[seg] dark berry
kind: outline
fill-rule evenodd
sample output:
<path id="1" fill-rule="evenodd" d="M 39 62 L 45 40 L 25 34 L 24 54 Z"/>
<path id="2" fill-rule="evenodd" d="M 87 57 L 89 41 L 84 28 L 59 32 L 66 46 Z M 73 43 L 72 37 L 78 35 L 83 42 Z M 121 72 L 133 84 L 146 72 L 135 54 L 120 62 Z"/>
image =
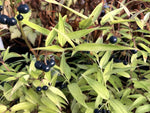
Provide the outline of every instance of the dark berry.
<path id="1" fill-rule="evenodd" d="M 8 23 L 7 24 L 11 26 L 16 25 L 17 24 L 17 20 L 13 17 L 8 19 Z"/>
<path id="2" fill-rule="evenodd" d="M 100 105 L 99 103 L 98 108 L 101 108 L 101 104 Z"/>
<path id="3" fill-rule="evenodd" d="M 125 65 L 129 64 L 128 63 L 128 62 L 124 60 L 123 63 Z"/>
<path id="4" fill-rule="evenodd" d="M 0 6 L 0 11 L 4 10 L 3 9 L 3 6 L 1 4 Z"/>
<path id="5" fill-rule="evenodd" d="M 36 69 L 42 69 L 42 64 L 44 64 L 40 61 L 36 61 L 35 64 Z"/>
<path id="6" fill-rule="evenodd" d="M 43 63 L 42 65 L 42 69 L 44 72 L 48 72 L 50 70 L 50 66 Z"/>
<path id="7" fill-rule="evenodd" d="M 111 43 L 113 44 L 117 42 L 117 37 L 113 36 L 112 35 L 109 39 L 110 43 Z"/>
<path id="8" fill-rule="evenodd" d="M 103 17 L 105 14 L 105 10 L 102 10 L 100 16 L 101 17 Z"/>
<path id="9" fill-rule="evenodd" d="M 42 90 L 42 89 L 39 85 L 36 89 L 37 92 L 38 90 L 38 92 Z"/>
<path id="10" fill-rule="evenodd" d="M 51 59 L 48 64 L 51 68 L 52 67 L 55 65 L 55 60 Z"/>
<path id="11" fill-rule="evenodd" d="M 9 17 L 6 15 L 0 15 L 0 23 L 5 24 L 7 24 Z"/>
<path id="12" fill-rule="evenodd" d="M 19 13 L 23 13 L 24 14 L 29 12 L 29 6 L 26 4 L 21 4 L 17 9 L 17 10 Z"/>
<path id="13" fill-rule="evenodd" d="M 131 50 L 132 53 L 135 54 L 137 53 L 137 50 Z"/>
<path id="14" fill-rule="evenodd" d="M 48 90 L 48 85 L 47 87 L 46 85 L 41 88 L 44 90 Z"/>
<path id="15" fill-rule="evenodd" d="M 110 113 L 109 109 L 108 111 L 107 109 L 107 113 Z"/>
<path id="16" fill-rule="evenodd" d="M 116 63 L 122 62 L 121 61 L 121 60 L 116 58 L 115 58 L 112 60 Z"/>
<path id="17" fill-rule="evenodd" d="M 108 112 L 104 109 L 102 109 L 102 113 L 106 113 Z"/>
<path id="18" fill-rule="evenodd" d="M 102 112 L 98 109 L 96 109 L 95 108 L 94 113 L 100 113 Z"/>
<path id="19" fill-rule="evenodd" d="M 18 16 L 17 14 L 17 18 L 19 21 L 23 20 L 23 17 L 20 13 Z"/>

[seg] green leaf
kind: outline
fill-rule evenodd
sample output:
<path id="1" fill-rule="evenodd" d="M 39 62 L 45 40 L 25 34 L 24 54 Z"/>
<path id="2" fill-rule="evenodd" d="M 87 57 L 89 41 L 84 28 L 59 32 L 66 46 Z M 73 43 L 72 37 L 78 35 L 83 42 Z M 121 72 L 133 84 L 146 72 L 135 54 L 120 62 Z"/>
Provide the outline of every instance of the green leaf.
<path id="1" fill-rule="evenodd" d="M 50 46 L 44 47 L 34 48 L 36 50 L 44 50 L 54 52 L 64 52 L 64 49 L 57 45 L 54 45 Z"/>
<path id="2" fill-rule="evenodd" d="M 57 34 L 57 32 L 53 29 L 49 32 L 49 33 L 45 41 L 45 45 L 46 47 L 50 45 L 51 45 L 51 44 L 56 36 Z M 58 24 L 53 28 L 56 28 L 57 29 L 58 28 Z"/>
<path id="3" fill-rule="evenodd" d="M 107 80 L 109 80 L 110 76 L 109 72 L 111 72 L 113 67 L 113 61 L 110 61 L 106 66 L 103 74 L 103 78 L 106 84 Z"/>
<path id="4" fill-rule="evenodd" d="M 95 92 L 98 92 L 96 93 L 104 99 L 109 99 L 109 92 L 105 86 L 101 83 L 88 77 L 84 75 L 83 76 L 87 82 L 93 89 L 94 91 L 95 89 Z"/>
<path id="5" fill-rule="evenodd" d="M 150 112 L 150 104 L 146 104 L 142 106 L 140 106 L 137 108 L 135 113 L 143 113 Z"/>
<path id="6" fill-rule="evenodd" d="M 61 33 L 58 32 L 58 42 L 59 42 L 61 46 L 65 46 L 64 45 L 66 42 L 66 40 L 64 36 L 60 34 L 65 34 L 65 28 L 64 21 L 60 13 L 59 14 L 59 20 L 58 25 L 58 29 Z"/>
<path id="7" fill-rule="evenodd" d="M 11 111 L 16 111 L 28 109 L 33 109 L 34 108 L 34 104 L 32 104 L 28 102 L 22 102 L 20 103 L 19 103 L 11 107 Z"/>
<path id="8" fill-rule="evenodd" d="M 56 105 L 57 105 L 59 109 L 61 108 L 60 103 L 58 96 L 54 94 L 54 93 L 49 90 L 45 92 L 47 93 L 46 94 L 49 99 Z"/>
<path id="9" fill-rule="evenodd" d="M 41 102 L 45 105 L 50 109 L 53 111 L 58 112 L 59 112 L 59 109 L 57 107 L 50 99 L 43 95 L 41 99 Z M 40 109 L 40 108 L 39 107 L 39 109 Z"/>
<path id="10" fill-rule="evenodd" d="M 87 28 L 91 25 L 92 21 L 92 18 L 88 18 L 86 19 L 85 19 L 79 22 L 79 28 L 83 29 Z"/>
<path id="11" fill-rule="evenodd" d="M 60 89 L 59 91 L 59 89 L 52 86 L 48 88 L 54 93 L 60 96 L 66 100 L 67 103 L 68 101 L 66 97 Z"/>
<path id="12" fill-rule="evenodd" d="M 112 21 L 114 16 L 121 12 L 121 10 L 124 8 L 122 7 L 118 9 L 116 9 L 108 13 L 103 16 L 101 22 L 100 21 L 101 25 L 104 25 L 106 22 L 111 21 Z"/>
<path id="13" fill-rule="evenodd" d="M 126 78 L 130 78 L 130 74 L 126 72 L 117 72 L 118 74 Z"/>
<path id="14" fill-rule="evenodd" d="M 111 27 L 99 27 L 101 28 L 97 27 L 95 28 L 85 29 L 72 32 L 71 32 L 67 34 L 68 36 L 69 37 L 71 38 L 69 39 L 78 39 L 96 30 L 102 30 L 107 29 L 111 29 Z"/>
<path id="15" fill-rule="evenodd" d="M 11 35 L 11 39 L 13 39 L 17 38 L 21 36 L 21 32 L 17 29 L 17 26 L 10 26 L 9 31 L 10 29 Z"/>
<path id="16" fill-rule="evenodd" d="M 41 33 L 45 35 L 47 35 L 51 32 L 49 30 L 42 27 L 38 25 L 24 19 L 23 21 L 22 19 L 22 22 L 32 28 Z"/>
<path id="17" fill-rule="evenodd" d="M 146 102 L 148 100 L 143 96 L 142 95 L 136 99 L 129 108 L 129 110 L 133 110 L 136 106 L 137 107 L 142 104 Z"/>
<path id="18" fill-rule="evenodd" d="M 3 113 L 7 110 L 7 106 L 6 106 L 2 104 L 0 104 L 0 112 Z"/>
<path id="19" fill-rule="evenodd" d="M 142 47 L 144 49 L 149 53 L 150 53 L 150 48 L 143 44 L 144 43 L 139 43 L 138 45 Z"/>
<path id="20" fill-rule="evenodd" d="M 92 12 L 89 17 L 90 18 L 92 18 L 92 22 L 94 23 L 96 19 L 97 19 L 100 14 L 100 13 L 102 10 L 103 2 L 101 2 L 101 4 L 100 2 Z"/>
<path id="21" fill-rule="evenodd" d="M 68 87 L 69 90 L 72 95 L 76 100 L 76 101 L 82 105 L 86 108 L 87 108 L 87 106 L 85 102 L 85 97 L 82 93 L 82 92 L 80 88 L 76 83 L 71 83 L 73 84 L 69 84 Z"/>
<path id="22" fill-rule="evenodd" d="M 129 50 L 134 48 L 132 48 L 123 46 L 108 44 L 103 44 L 89 43 L 83 43 L 85 44 L 81 44 L 77 46 L 76 45 L 75 51 L 106 51 L 121 50 Z"/>
<path id="23" fill-rule="evenodd" d="M 111 107 L 112 107 L 115 112 L 113 113 L 128 113 L 128 112 L 125 106 L 119 101 L 115 99 L 111 99 L 110 101 L 109 99 L 109 103 Z"/>
<path id="24" fill-rule="evenodd" d="M 137 17 L 134 17 L 135 20 L 138 26 L 142 29 L 143 29 L 144 25 L 141 20 Z"/>
<path id="25" fill-rule="evenodd" d="M 134 20 L 132 19 L 120 19 L 116 20 L 112 20 L 110 23 L 111 25 L 119 23 L 121 24 L 121 23 L 134 22 Z"/>
<path id="26" fill-rule="evenodd" d="M 30 88 L 30 89 L 25 92 L 27 97 L 28 97 L 29 101 L 30 100 L 32 100 L 32 103 L 35 104 L 39 104 L 40 102 L 40 97 L 34 90 Z M 30 102 L 31 102 L 31 101 L 30 101 Z"/>
<path id="27" fill-rule="evenodd" d="M 78 12 L 77 11 L 70 8 L 54 0 L 44 0 L 50 3 L 53 3 L 63 7 L 67 9 L 73 13 L 85 19 L 88 18 L 88 17 Z"/>
<path id="28" fill-rule="evenodd" d="M 106 51 L 106 52 L 103 56 L 100 61 L 100 67 L 102 70 L 103 66 L 105 66 L 108 62 L 109 60 L 111 55 L 111 51 Z"/>
<path id="29" fill-rule="evenodd" d="M 65 74 L 65 75 L 68 81 L 69 79 L 70 81 L 71 75 L 71 69 L 67 63 L 66 64 L 66 59 L 64 54 L 63 52 L 60 64 L 61 72 L 61 73 Z"/>
<path id="30" fill-rule="evenodd" d="M 93 109 L 89 108 L 87 108 L 85 112 L 86 113 L 93 113 Z"/>
<path id="31" fill-rule="evenodd" d="M 62 32 L 55 28 L 52 28 L 56 31 L 66 39 L 66 42 L 67 40 L 69 44 L 74 48 L 75 46 L 73 42 L 71 41 L 70 37 L 67 37 L 69 36 L 65 33 L 62 33 Z"/>

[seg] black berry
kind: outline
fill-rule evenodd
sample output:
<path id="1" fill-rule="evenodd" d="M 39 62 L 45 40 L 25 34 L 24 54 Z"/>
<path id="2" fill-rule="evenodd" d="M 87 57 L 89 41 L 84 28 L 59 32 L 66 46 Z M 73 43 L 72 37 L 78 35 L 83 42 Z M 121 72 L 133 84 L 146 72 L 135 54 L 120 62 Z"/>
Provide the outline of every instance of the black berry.
<path id="1" fill-rule="evenodd" d="M 46 72 L 48 72 L 50 70 L 50 66 L 49 65 L 45 65 L 43 62 L 42 66 L 42 70 Z"/>
<path id="2" fill-rule="evenodd" d="M 102 109 L 102 113 L 106 113 L 108 112 L 104 109 Z"/>
<path id="3" fill-rule="evenodd" d="M 17 9 L 17 10 L 19 13 L 23 13 L 24 14 L 29 12 L 29 6 L 26 4 L 21 4 Z"/>
<path id="4" fill-rule="evenodd" d="M 36 89 L 37 92 L 38 90 L 38 92 L 42 90 L 42 89 L 39 85 Z"/>
<path id="5" fill-rule="evenodd" d="M 48 64 L 51 68 L 52 67 L 55 65 L 55 60 L 51 59 Z"/>
<path id="6" fill-rule="evenodd" d="M 121 60 L 116 58 L 115 58 L 112 60 L 116 63 L 122 62 L 121 61 Z"/>
<path id="7" fill-rule="evenodd" d="M 100 16 L 101 17 L 103 17 L 105 14 L 105 10 L 102 10 Z"/>
<path id="8" fill-rule="evenodd" d="M 94 113 L 100 113 L 102 112 L 98 109 L 96 109 L 95 108 Z"/>
<path id="9" fill-rule="evenodd" d="M 8 23 L 7 24 L 11 26 L 16 25 L 17 24 L 17 20 L 13 17 L 8 19 Z"/>
<path id="10" fill-rule="evenodd" d="M 5 24 L 7 24 L 9 17 L 6 15 L 0 15 L 0 23 Z"/>
<path id="11" fill-rule="evenodd" d="M 113 36 L 112 35 L 109 39 L 110 43 L 111 43 L 113 44 L 117 42 L 117 37 Z"/>
<path id="12" fill-rule="evenodd" d="M 23 17 L 20 13 L 18 16 L 17 14 L 17 18 L 19 21 L 23 20 Z"/>
<path id="13" fill-rule="evenodd" d="M 124 60 L 123 63 L 125 65 L 129 64 L 128 63 L 128 62 Z"/>
<path id="14" fill-rule="evenodd" d="M 131 50 L 132 53 L 135 54 L 137 53 L 137 50 Z"/>
<path id="15" fill-rule="evenodd" d="M 42 64 L 44 64 L 40 61 L 36 61 L 35 64 L 36 69 L 42 69 Z"/>
<path id="16" fill-rule="evenodd" d="M 46 85 L 41 88 L 44 90 L 48 90 L 48 85 L 47 87 Z"/>
<path id="17" fill-rule="evenodd" d="M 0 11 L 4 10 L 3 9 L 3 6 L 1 4 L 0 6 Z"/>
<path id="18" fill-rule="evenodd" d="M 107 109 L 107 113 L 110 113 L 109 109 L 108 111 Z"/>

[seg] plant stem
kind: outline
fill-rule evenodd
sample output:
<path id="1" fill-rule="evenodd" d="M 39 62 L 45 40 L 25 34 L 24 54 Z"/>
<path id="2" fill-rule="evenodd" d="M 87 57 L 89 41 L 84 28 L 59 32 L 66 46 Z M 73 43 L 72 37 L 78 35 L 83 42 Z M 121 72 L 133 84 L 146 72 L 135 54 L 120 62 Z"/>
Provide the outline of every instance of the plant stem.
<path id="1" fill-rule="evenodd" d="M 19 24 L 20 30 L 23 37 L 25 41 L 25 42 L 31 51 L 34 55 L 36 57 L 37 57 L 37 53 L 34 51 L 32 47 L 28 41 L 27 37 L 26 37 L 24 32 L 20 21 L 18 22 Z"/>

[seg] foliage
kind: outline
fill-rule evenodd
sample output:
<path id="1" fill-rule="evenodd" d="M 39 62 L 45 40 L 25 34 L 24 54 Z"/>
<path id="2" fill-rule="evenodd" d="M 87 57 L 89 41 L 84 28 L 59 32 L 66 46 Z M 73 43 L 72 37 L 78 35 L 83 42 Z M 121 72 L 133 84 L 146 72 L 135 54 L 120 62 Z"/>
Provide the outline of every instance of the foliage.
<path id="1" fill-rule="evenodd" d="M 104 108 L 112 113 L 141 113 L 150 112 L 150 92 L 149 94 L 150 88 L 149 65 L 150 61 L 149 56 L 150 55 L 149 40 L 148 41 L 150 31 L 146 29 L 149 21 L 149 9 L 145 9 L 139 12 L 130 11 L 127 7 L 129 3 L 126 3 L 125 0 L 119 3 L 120 7 L 109 5 L 110 8 L 104 8 L 104 3 L 100 2 L 93 10 L 92 12 L 86 15 L 71 8 L 71 3 L 68 1 L 65 2 L 67 5 L 61 3 L 54 0 L 45 0 L 45 2 L 41 1 L 41 4 L 47 3 L 52 6 L 53 4 L 59 8 L 63 8 L 70 12 L 67 16 L 60 13 L 56 13 L 57 21 L 55 25 L 48 28 L 42 26 L 42 24 L 39 18 L 37 20 L 29 19 L 31 15 L 31 11 L 23 16 L 26 17 L 18 24 L 22 26 L 23 31 L 16 28 L 19 26 L 9 27 L 11 34 L 11 38 L 24 37 L 26 36 L 30 42 L 34 45 L 38 36 L 42 34 L 47 37 L 44 42 L 44 46 L 40 46 L 33 48 L 29 47 L 31 51 L 34 51 L 35 53 L 18 54 L 10 51 L 9 47 L 4 51 L 1 52 L 0 57 L 0 100 L 0 112 L 9 113 L 64 113 L 68 112 L 77 113 L 91 113 L 101 105 L 100 109 Z M 55 59 L 56 65 L 51 68 L 49 72 L 45 72 L 41 70 L 36 69 L 34 64 L 38 60 L 45 61 L 50 58 Z M 77 29 L 74 29 L 72 25 L 67 21 L 78 17 L 80 20 Z M 116 36 L 118 40 L 113 44 L 108 43 L 111 36 Z M 39 85 L 41 87 L 46 85 L 48 86 L 48 90 L 37 91 L 36 89 Z M 7 60 L 15 58 L 22 58 L 11 63 Z M 105 11 L 105 15 L 101 17 L 99 16 L 103 9 Z M 144 11 L 144 18 L 140 19 L 139 16 Z M 99 32 L 99 35 L 96 39 L 93 35 Z M 127 64 L 124 64 L 123 61 L 127 61 Z M 18 0 L 16 4 L 20 3 L 20 0 Z M 134 54 L 133 50 L 138 50 Z M 137 26 L 136 30 L 133 25 Z M 24 32 L 25 36 L 21 33 Z M 16 12 L 16 16 L 18 12 Z"/>

